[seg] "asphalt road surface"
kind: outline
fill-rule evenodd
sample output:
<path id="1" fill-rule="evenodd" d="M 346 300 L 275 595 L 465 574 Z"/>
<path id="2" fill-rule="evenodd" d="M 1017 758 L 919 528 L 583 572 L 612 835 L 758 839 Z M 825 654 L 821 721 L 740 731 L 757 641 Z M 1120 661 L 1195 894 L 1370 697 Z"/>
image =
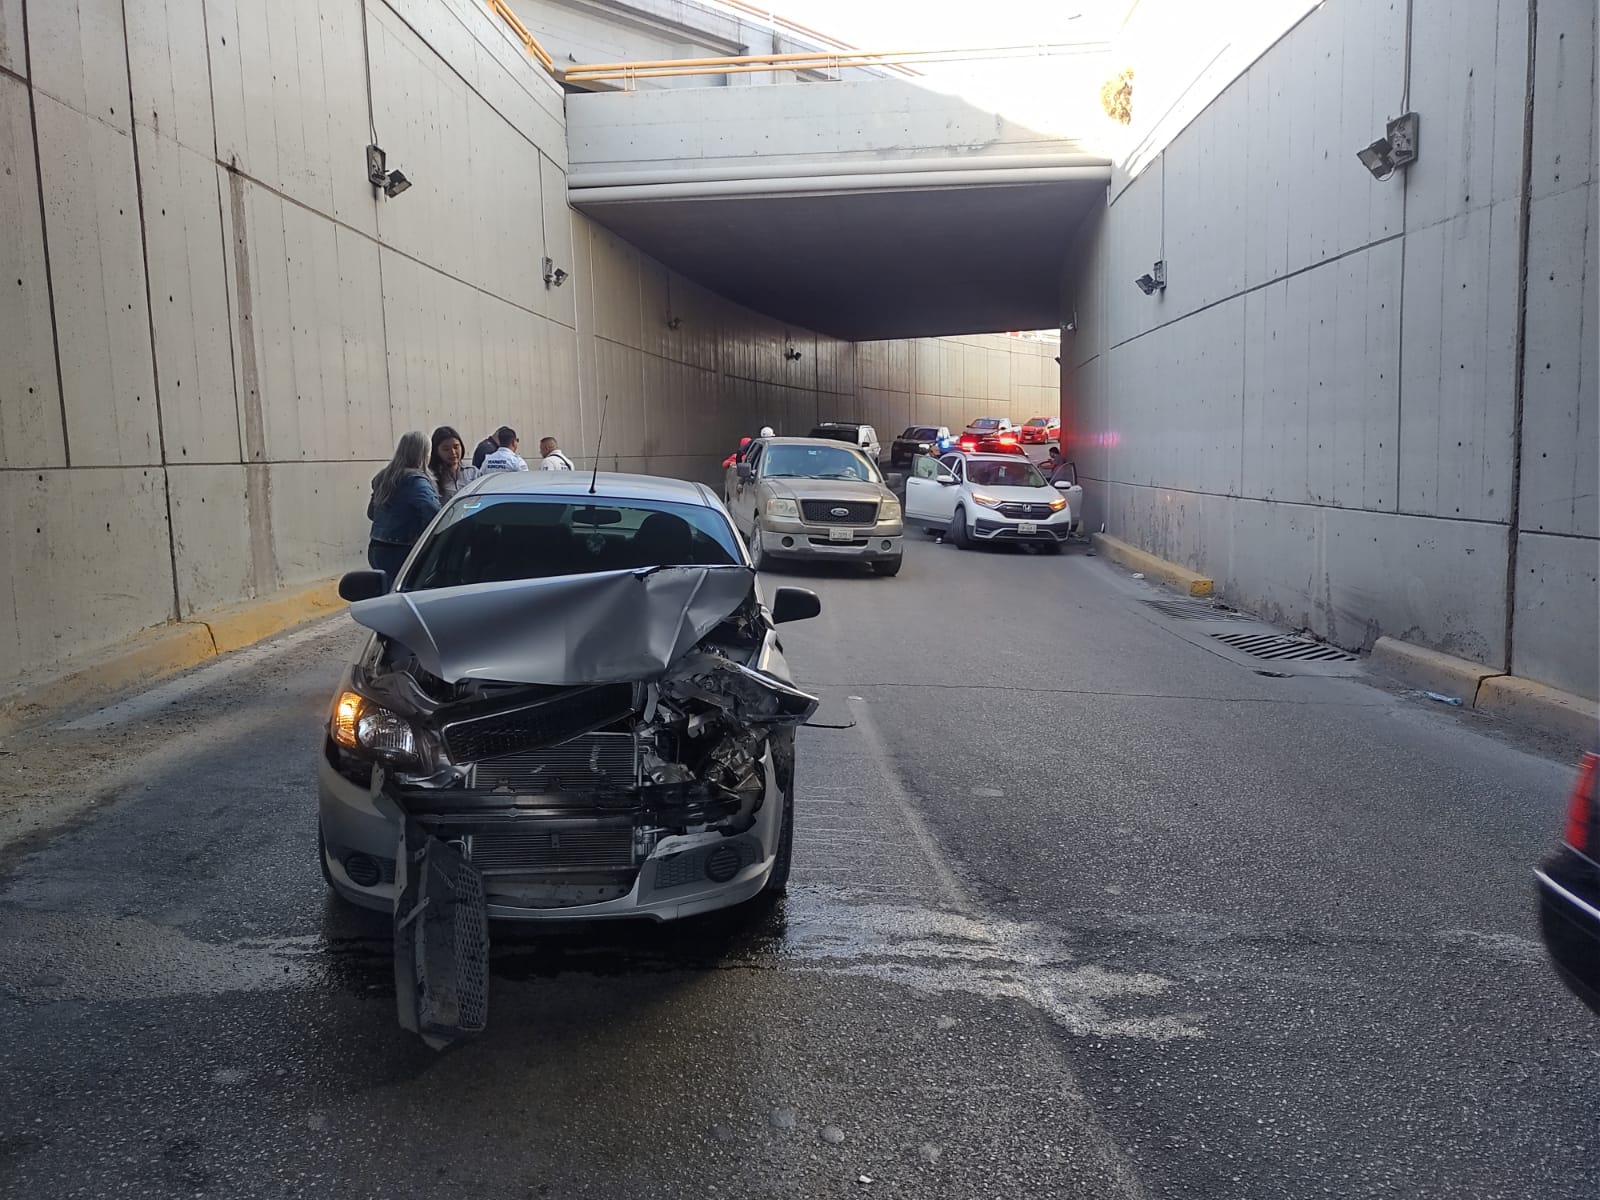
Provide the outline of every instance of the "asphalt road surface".
<path id="1" fill-rule="evenodd" d="M 445 1054 L 429 1051 L 395 1025 L 387 924 L 329 903 L 315 863 L 313 764 L 326 703 L 355 628 L 340 617 L 150 690 L 4 739 L 0 751 L 0 1193 L 8 1196 L 443 1197 L 1585 1197 L 1600 1195 L 1600 1023 L 1559 987 L 1536 943 L 1530 868 L 1556 837 L 1573 755 L 1364 677 L 1359 664 L 1260 663 L 1210 635 L 1254 626 L 1146 601 L 1170 598 L 1077 548 L 1062 558 L 957 550 L 916 533 L 898 579 L 803 571 L 768 579 L 816 587 L 825 615 L 783 630 L 789 660 L 841 730 L 804 730 L 792 895 L 767 919 L 526 936 L 496 930 L 489 1031 Z"/>

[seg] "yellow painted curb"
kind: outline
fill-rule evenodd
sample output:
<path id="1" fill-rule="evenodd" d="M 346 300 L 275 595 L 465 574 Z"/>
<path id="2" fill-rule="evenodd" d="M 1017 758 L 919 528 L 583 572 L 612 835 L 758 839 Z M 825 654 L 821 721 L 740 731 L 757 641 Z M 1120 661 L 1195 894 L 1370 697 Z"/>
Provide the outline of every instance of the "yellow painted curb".
<path id="1" fill-rule="evenodd" d="M 278 594 L 266 600 L 212 611 L 190 619 L 204 622 L 210 630 L 217 654 L 226 653 L 249 645 L 322 614 L 344 607 L 345 602 L 338 597 L 337 580 L 333 579 Z"/>
<path id="2" fill-rule="evenodd" d="M 1600 702 L 1592 700 L 1523 678 L 1503 675 L 1484 680 L 1478 690 L 1475 708 L 1572 740 L 1591 750 L 1600 731 Z"/>
<path id="3" fill-rule="evenodd" d="M 1370 663 L 1373 668 L 1414 687 L 1456 697 L 1469 707 L 1474 706 L 1483 680 L 1505 675 L 1503 670 L 1422 647 L 1392 637 L 1380 637 L 1372 648 Z"/>
<path id="4" fill-rule="evenodd" d="M 149 683 L 230 651 L 239 649 L 344 606 L 338 597 L 336 578 L 283 592 L 258 602 L 209 611 L 141 633 L 107 649 L 89 664 L 8 696 L 0 696 L 0 732 L 68 707 L 80 707 L 96 698 L 141 683 Z"/>
<path id="5" fill-rule="evenodd" d="M 1109 535 L 1097 532 L 1091 539 L 1097 550 L 1118 563 L 1151 579 L 1177 587 L 1193 596 L 1208 596 L 1213 594 L 1213 580 L 1181 566 L 1160 558 Z"/>

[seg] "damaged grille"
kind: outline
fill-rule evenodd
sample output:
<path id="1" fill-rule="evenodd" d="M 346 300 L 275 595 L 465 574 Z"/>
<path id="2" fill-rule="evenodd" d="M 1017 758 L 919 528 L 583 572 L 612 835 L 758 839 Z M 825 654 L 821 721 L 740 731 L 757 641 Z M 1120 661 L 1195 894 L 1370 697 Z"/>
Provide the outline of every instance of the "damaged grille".
<path id="1" fill-rule="evenodd" d="M 588 872 L 626 870 L 633 867 L 633 830 L 629 827 L 542 832 L 476 834 L 471 840 L 471 862 L 483 873 L 535 873 Z"/>
<path id="2" fill-rule="evenodd" d="M 800 505 L 804 520 L 810 523 L 831 524 L 871 524 L 876 522 L 879 505 L 877 501 L 858 501 L 802 499 Z M 834 509 L 844 510 L 844 515 L 835 514 Z"/>
<path id="3" fill-rule="evenodd" d="M 442 733 L 451 761 L 465 763 L 511 755 L 560 742 L 631 715 L 634 703 L 634 689 L 630 683 L 577 689 L 539 703 L 445 724 Z"/>
<path id="4" fill-rule="evenodd" d="M 631 788 L 639 782 L 636 741 L 631 733 L 589 733 L 560 744 L 480 761 L 475 768 L 474 784 L 477 788 L 491 790 L 504 787 L 512 790 L 537 793 L 555 790 L 581 790 L 607 786 Z"/>

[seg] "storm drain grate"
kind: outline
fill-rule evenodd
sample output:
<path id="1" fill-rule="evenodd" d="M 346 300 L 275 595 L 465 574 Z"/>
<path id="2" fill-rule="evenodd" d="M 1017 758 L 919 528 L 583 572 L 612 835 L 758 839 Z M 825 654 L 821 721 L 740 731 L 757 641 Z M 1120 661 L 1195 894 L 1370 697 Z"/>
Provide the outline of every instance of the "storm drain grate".
<path id="1" fill-rule="evenodd" d="M 1167 616 L 1177 619 L 1232 620 L 1253 620 L 1250 616 L 1232 610 L 1219 608 L 1202 601 L 1176 600 L 1147 600 L 1143 602 Z"/>
<path id="2" fill-rule="evenodd" d="M 1325 662 L 1357 662 L 1356 656 L 1332 646 L 1286 635 L 1233 633 L 1212 633 L 1211 637 L 1254 657 L 1269 660 L 1287 660 Z"/>

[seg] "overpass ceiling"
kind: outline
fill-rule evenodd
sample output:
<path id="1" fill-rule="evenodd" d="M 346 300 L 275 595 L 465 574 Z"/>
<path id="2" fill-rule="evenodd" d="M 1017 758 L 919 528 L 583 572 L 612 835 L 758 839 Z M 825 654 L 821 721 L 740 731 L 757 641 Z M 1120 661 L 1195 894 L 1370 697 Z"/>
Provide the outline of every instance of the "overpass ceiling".
<path id="1" fill-rule="evenodd" d="M 1073 233 L 1091 206 L 1104 204 L 1105 181 L 1090 179 L 921 187 L 908 175 L 903 186 L 872 190 L 607 200 L 602 189 L 586 189 L 572 200 L 578 208 L 645 252 L 706 288 L 770 317 L 843 339 L 875 340 L 1054 327 L 1059 322 L 1061 274 Z"/>

